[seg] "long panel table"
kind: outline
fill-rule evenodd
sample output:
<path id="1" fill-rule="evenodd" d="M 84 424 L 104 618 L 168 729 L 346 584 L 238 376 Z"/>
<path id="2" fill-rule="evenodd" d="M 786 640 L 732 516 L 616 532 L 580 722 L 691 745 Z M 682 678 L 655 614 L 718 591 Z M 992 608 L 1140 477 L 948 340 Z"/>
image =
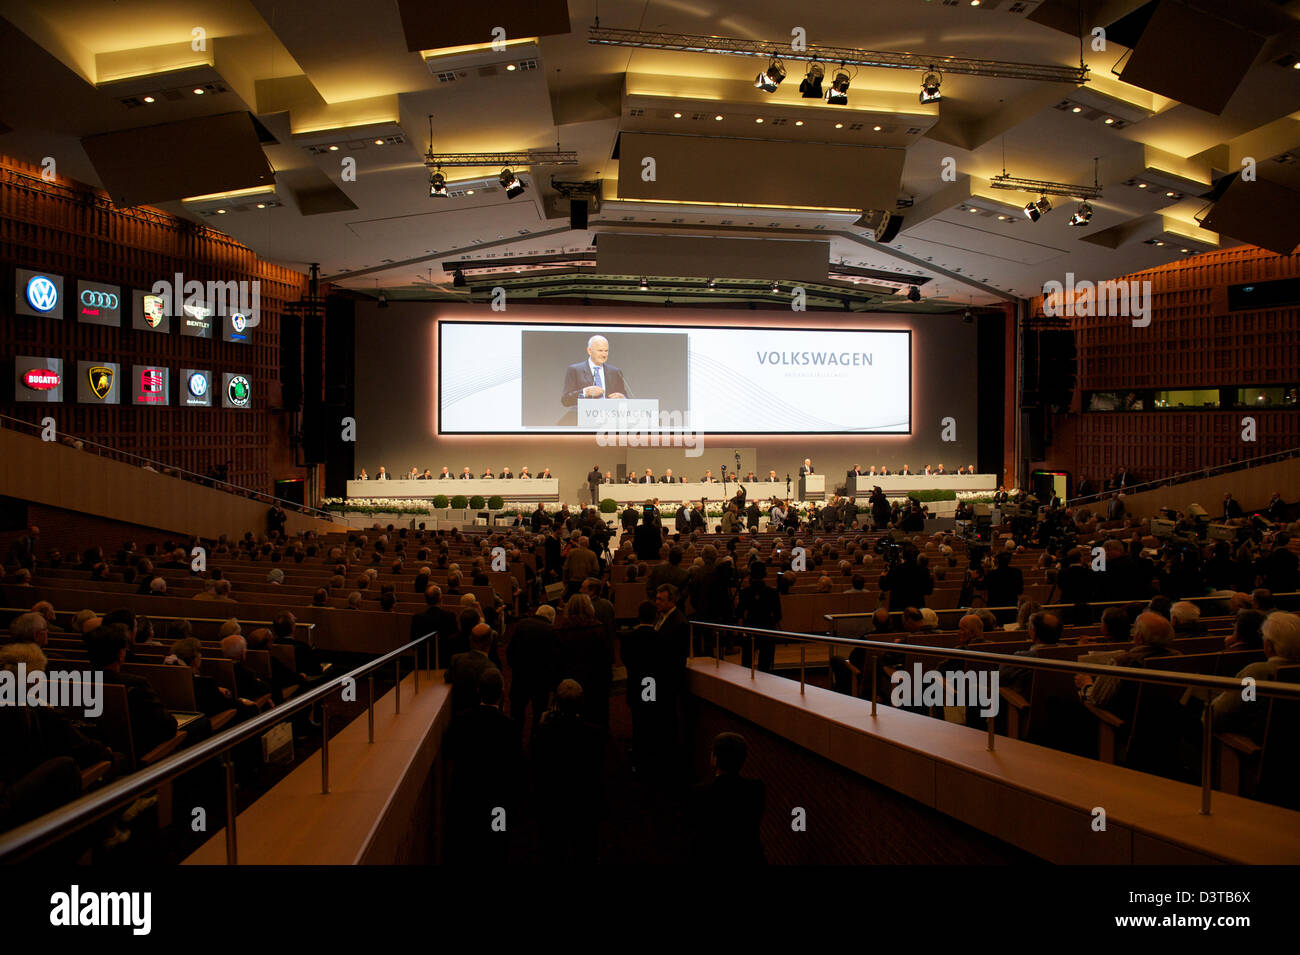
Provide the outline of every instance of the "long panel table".
<path id="1" fill-rule="evenodd" d="M 995 474 L 897 475 L 861 475 L 848 478 L 848 494 L 860 498 L 869 494 L 874 486 L 879 485 L 886 494 L 902 494 L 907 492 L 934 489 L 951 489 L 959 491 L 991 491 L 997 489 L 997 479 Z"/>
<path id="2" fill-rule="evenodd" d="M 520 501 L 531 502 L 559 500 L 559 480 L 555 478 L 541 479 L 537 478 L 523 479 L 515 478 L 506 480 L 497 479 L 441 480 L 351 480 L 347 482 L 347 495 L 349 499 L 361 498 L 426 499 L 443 493 L 449 497 L 458 495 L 491 497 L 498 494 L 508 501 Z"/>
<path id="3" fill-rule="evenodd" d="M 731 499 L 739 491 L 736 482 L 728 480 L 724 493 L 723 483 L 706 483 L 602 484 L 598 490 L 600 499 L 612 499 L 622 504 L 641 504 L 648 498 L 657 498 L 662 502 L 699 501 L 702 497 L 713 503 Z M 788 495 L 786 481 L 776 482 L 743 482 L 747 495 L 747 501 L 756 501 L 762 506 L 774 496 L 784 499 L 797 496 L 797 482 L 791 482 Z"/>

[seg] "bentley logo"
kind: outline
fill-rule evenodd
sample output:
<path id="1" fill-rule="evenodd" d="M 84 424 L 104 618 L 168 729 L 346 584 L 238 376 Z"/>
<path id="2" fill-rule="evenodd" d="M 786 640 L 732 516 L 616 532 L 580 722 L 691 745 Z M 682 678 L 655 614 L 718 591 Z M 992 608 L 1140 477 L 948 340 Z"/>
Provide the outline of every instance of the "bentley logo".
<path id="1" fill-rule="evenodd" d="M 114 369 L 104 366 L 94 366 L 88 369 L 89 386 L 93 394 L 102 401 L 109 394 L 112 388 L 114 377 Z"/>

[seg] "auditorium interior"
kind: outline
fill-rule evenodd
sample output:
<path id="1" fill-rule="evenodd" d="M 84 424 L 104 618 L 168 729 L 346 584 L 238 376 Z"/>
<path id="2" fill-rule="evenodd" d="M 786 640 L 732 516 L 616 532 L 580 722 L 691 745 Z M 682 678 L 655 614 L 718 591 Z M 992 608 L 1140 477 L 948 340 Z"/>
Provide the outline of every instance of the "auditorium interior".
<path id="1" fill-rule="evenodd" d="M 1298 865 L 1300 845 L 1300 3 L 1265 0 L 878 0 L 868 4 L 680 3 L 663 0 L 507 0 L 485 5 L 344 0 L 0 0 L 0 244 L 5 312 L 0 361 L 0 861 L 102 876 L 130 869 L 160 891 L 198 866 L 631 865 L 1143 866 Z M 1104 916 L 1166 914 L 1124 896 Z M 964 882 L 973 898 L 1008 889 Z M 1215 918 L 1252 911 L 1220 900 Z"/>

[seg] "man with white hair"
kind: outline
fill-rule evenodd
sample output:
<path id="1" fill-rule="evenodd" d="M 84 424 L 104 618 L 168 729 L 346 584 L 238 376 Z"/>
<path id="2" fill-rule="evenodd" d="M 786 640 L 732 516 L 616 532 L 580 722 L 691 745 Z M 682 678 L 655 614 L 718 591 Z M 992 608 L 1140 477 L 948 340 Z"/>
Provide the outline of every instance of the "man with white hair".
<path id="1" fill-rule="evenodd" d="M 1277 679 L 1279 667 L 1300 663 L 1300 615 L 1278 611 L 1268 615 L 1261 629 L 1266 661 L 1249 664 L 1236 674 L 1238 679 L 1252 678 L 1257 681 L 1273 681 Z M 1219 694 L 1212 702 L 1215 728 L 1236 731 L 1260 740 L 1268 708 L 1265 696 L 1260 695 L 1249 701 L 1243 699 L 1244 690 L 1231 690 Z"/>
<path id="2" fill-rule="evenodd" d="M 49 631 L 59 631 L 64 629 L 58 625 L 55 610 L 51 602 L 43 600 L 35 603 L 31 608 L 31 612 L 36 613 L 42 616 L 46 622 L 46 629 Z"/>
<path id="3" fill-rule="evenodd" d="M 610 347 L 607 339 L 600 335 L 592 335 L 587 344 L 587 359 L 567 366 L 562 393 L 562 404 L 567 407 L 575 407 L 579 398 L 595 399 L 605 397 L 616 399 L 631 397 L 622 370 L 608 363 Z"/>
<path id="4" fill-rule="evenodd" d="M 240 700 L 256 705 L 270 704 L 271 688 L 255 673 L 246 665 L 247 643 L 244 637 L 238 633 L 232 633 L 222 638 L 220 644 L 223 657 L 232 661 L 235 673 L 237 692 Z"/>
<path id="5" fill-rule="evenodd" d="M 1187 636 L 1202 636 L 1205 632 L 1205 627 L 1200 622 L 1201 611 L 1197 605 L 1188 601 L 1179 601 L 1172 605 L 1170 611 L 1171 620 L 1176 635 L 1180 637 Z"/>
<path id="6" fill-rule="evenodd" d="M 48 625 L 45 617 L 39 613 L 31 612 L 20 615 L 10 623 L 10 633 L 14 642 L 32 643 L 40 647 L 46 646 L 48 638 Z"/>

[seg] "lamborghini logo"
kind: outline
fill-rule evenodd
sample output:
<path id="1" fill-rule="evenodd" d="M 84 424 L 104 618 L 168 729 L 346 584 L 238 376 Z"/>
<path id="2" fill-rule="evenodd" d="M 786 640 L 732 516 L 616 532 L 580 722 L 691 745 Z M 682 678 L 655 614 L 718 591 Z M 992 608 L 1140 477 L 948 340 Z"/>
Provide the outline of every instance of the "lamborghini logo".
<path id="1" fill-rule="evenodd" d="M 88 369 L 89 386 L 93 394 L 102 401 L 111 391 L 114 378 L 114 369 L 104 366 L 94 366 Z"/>

